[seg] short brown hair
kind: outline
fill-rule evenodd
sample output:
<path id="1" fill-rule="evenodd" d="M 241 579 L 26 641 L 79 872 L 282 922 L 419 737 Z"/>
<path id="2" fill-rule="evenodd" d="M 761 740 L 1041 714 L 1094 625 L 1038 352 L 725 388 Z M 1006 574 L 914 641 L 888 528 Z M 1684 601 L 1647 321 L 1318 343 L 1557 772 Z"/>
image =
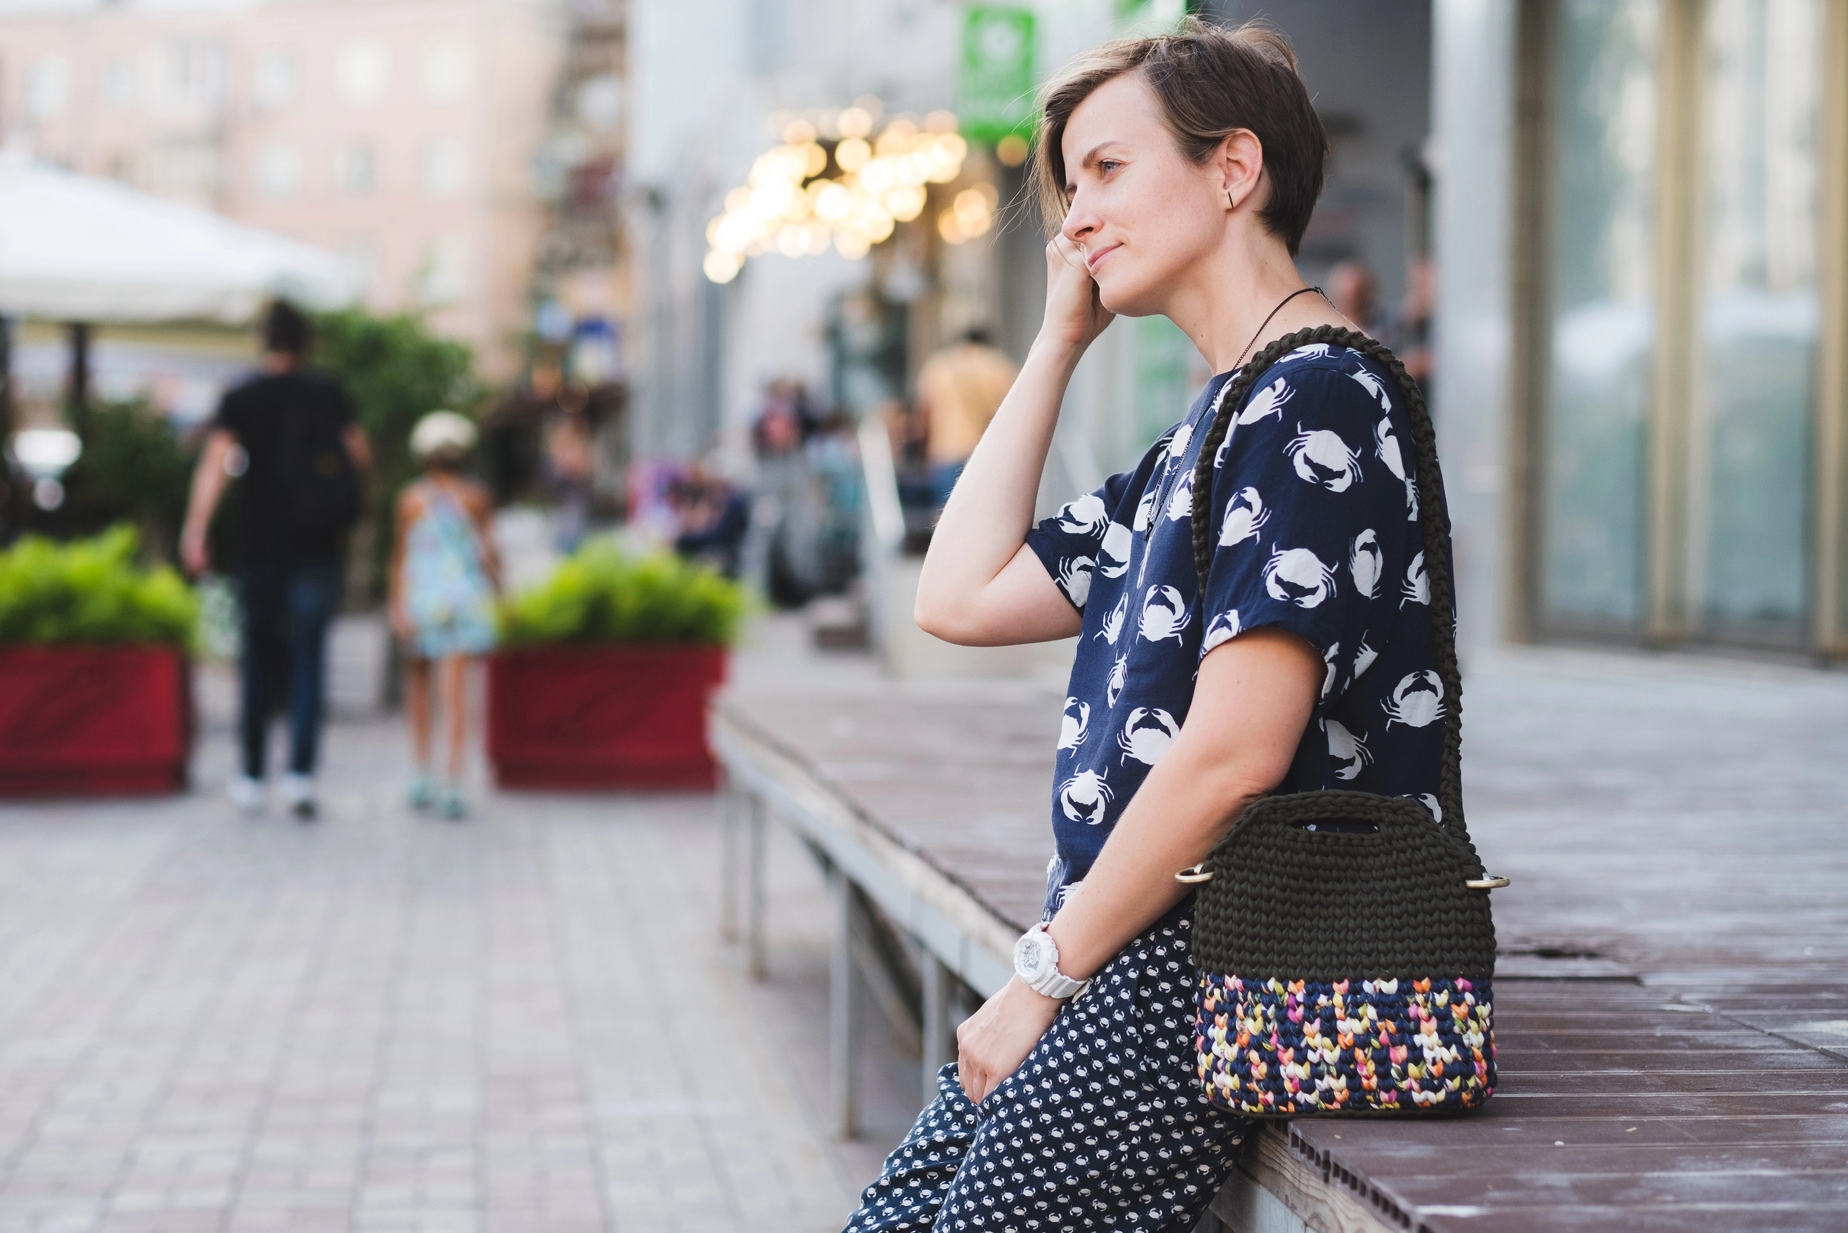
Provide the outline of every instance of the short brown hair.
<path id="1" fill-rule="evenodd" d="M 1286 38 L 1272 27 L 1255 21 L 1228 30 L 1189 17 L 1175 34 L 1113 41 L 1080 57 L 1045 87 L 1033 173 L 1042 213 L 1050 234 L 1062 223 L 1068 204 L 1062 138 L 1072 113 L 1093 91 L 1116 77 L 1139 71 L 1158 100 L 1166 123 L 1186 157 L 1203 166 L 1227 135 L 1238 129 L 1250 130 L 1258 139 L 1270 180 L 1270 198 L 1259 213 L 1263 223 L 1295 255 L 1324 182 L 1327 137 Z"/>

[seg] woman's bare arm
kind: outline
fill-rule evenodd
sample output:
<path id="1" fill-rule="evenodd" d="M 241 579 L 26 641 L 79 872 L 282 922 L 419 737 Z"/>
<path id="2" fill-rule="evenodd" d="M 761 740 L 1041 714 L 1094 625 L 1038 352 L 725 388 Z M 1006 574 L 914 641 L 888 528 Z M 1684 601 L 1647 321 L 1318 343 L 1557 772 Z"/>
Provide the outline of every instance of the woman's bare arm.
<path id="1" fill-rule="evenodd" d="M 914 615 L 921 628 L 947 641 L 969 645 L 1002 645 L 1051 640 L 1076 634 L 1081 620 L 1025 543 L 1042 474 L 1066 388 L 1081 356 L 1112 318 L 1100 303 L 1081 254 L 1062 236 L 1047 245 L 1048 294 L 1045 321 L 1018 376 L 971 457 L 942 514 L 923 565 Z"/>
<path id="2" fill-rule="evenodd" d="M 1079 980 L 1095 974 L 1129 942 L 1175 904 L 1188 889 L 1174 881 L 1175 873 L 1203 860 L 1248 802 L 1272 790 L 1286 775 L 1314 707 L 1326 665 L 1314 649 L 1295 635 L 1260 627 L 1213 650 L 1202 662 L 1191 708 L 1178 737 L 1129 802 L 1083 882 L 1054 917 L 1048 930 L 1058 948 L 1060 972 Z M 1050 1025 L 1061 1004 L 1013 979 L 958 1029 L 959 1069 L 966 1094 L 977 1102 L 1017 1068 Z"/>

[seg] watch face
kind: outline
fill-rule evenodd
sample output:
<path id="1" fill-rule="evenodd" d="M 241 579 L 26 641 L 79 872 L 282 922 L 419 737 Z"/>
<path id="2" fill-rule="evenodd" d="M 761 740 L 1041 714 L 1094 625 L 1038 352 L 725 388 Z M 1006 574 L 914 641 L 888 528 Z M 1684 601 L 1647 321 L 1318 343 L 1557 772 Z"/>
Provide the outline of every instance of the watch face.
<path id="1" fill-rule="evenodd" d="M 1030 983 L 1038 978 L 1041 974 L 1045 960 L 1044 938 L 1037 932 L 1023 935 L 1017 942 L 1015 950 L 1015 965 L 1019 975 L 1026 981 Z"/>

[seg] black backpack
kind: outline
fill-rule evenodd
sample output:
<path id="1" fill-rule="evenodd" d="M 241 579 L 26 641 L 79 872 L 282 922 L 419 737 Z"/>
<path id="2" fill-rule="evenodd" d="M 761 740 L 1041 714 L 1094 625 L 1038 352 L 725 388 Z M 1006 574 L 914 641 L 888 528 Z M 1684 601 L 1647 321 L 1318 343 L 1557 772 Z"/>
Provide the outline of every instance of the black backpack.
<path id="1" fill-rule="evenodd" d="M 343 439 L 343 425 L 333 411 L 337 403 L 308 381 L 288 382 L 289 394 L 281 406 L 275 466 L 280 508 L 289 532 L 300 539 L 318 538 L 342 534 L 360 517 L 361 485 Z"/>

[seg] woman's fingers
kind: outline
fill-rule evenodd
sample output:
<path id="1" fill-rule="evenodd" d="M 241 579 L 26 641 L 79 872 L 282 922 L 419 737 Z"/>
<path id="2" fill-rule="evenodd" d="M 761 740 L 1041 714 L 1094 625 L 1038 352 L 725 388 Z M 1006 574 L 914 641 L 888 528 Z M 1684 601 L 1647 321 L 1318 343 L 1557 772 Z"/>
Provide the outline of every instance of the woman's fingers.
<path id="1" fill-rule="evenodd" d="M 1089 274 L 1082 250 L 1073 242 L 1061 234 L 1053 237 L 1048 244 L 1049 255 L 1055 256 L 1068 267 Z"/>

